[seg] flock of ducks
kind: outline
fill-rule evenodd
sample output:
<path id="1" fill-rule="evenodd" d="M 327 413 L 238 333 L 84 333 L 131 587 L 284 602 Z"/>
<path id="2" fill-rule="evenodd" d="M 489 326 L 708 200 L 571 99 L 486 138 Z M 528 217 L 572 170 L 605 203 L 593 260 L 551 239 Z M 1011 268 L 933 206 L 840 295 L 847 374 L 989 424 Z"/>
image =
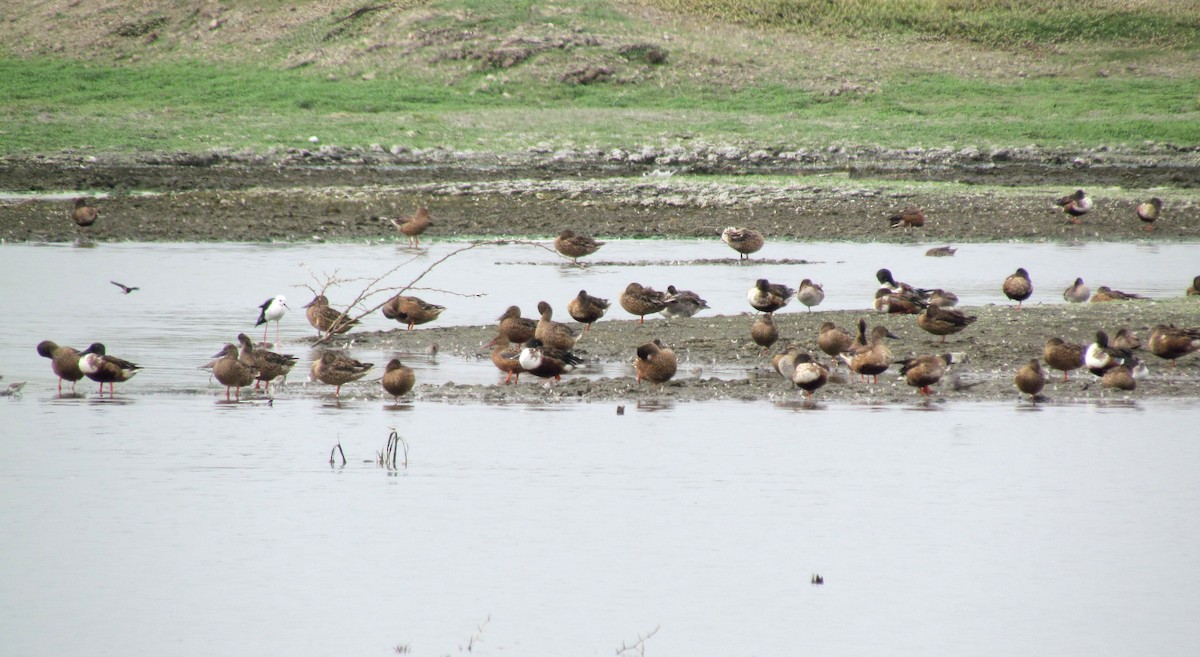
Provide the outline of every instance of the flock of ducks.
<path id="1" fill-rule="evenodd" d="M 937 354 L 895 360 L 885 340 L 897 337 L 882 325 L 867 331 L 867 320 L 861 319 L 855 335 L 829 321 L 818 328 L 817 348 L 833 360 L 828 366 L 793 343 L 771 359 L 772 369 L 810 396 L 828 382 L 831 368 L 840 362 L 862 379 L 876 378 L 897 363 L 906 382 L 925 396 L 962 354 Z M 503 383 L 518 382 L 521 374 L 557 380 L 584 362 L 571 351 L 581 332 L 553 319 L 553 308 L 544 300 L 538 304 L 539 320 L 522 317 L 519 306 L 511 306 L 498 318 L 497 335 L 490 343 L 492 363 L 507 375 Z M 1134 353 L 1143 344 L 1124 328 L 1112 340 L 1101 330 L 1091 345 L 1072 344 L 1056 337 L 1046 341 L 1042 357 L 1049 369 L 1061 371 L 1065 382 L 1070 371 L 1085 367 L 1108 387 L 1132 391 L 1147 367 Z M 878 270 L 874 309 L 883 314 L 915 314 L 918 327 L 945 342 L 947 337 L 966 330 L 977 318 L 954 308 L 959 298 L 947 290 L 919 288 L 896 281 L 889 269 Z M 275 353 L 255 344 L 245 333 L 237 335 L 239 344 L 226 344 L 205 367 L 239 401 L 241 387 L 264 385 L 268 395 L 271 382 L 287 375 L 299 359 L 292 355 Z M 106 346 L 98 342 L 81 351 L 46 340 L 37 345 L 37 352 L 50 360 L 61 394 L 64 381 L 74 385 L 85 376 L 114 392 L 114 384 L 130 380 L 142 367 L 106 353 Z M 780 337 L 773 315 L 795 298 L 810 311 L 826 298 L 822 285 L 806 278 L 796 288 L 759 278 L 747 292 L 748 304 L 758 312 L 749 335 L 766 356 Z M 618 304 L 642 324 L 646 315 L 659 313 L 669 318 L 690 317 L 710 306 L 697 293 L 670 286 L 663 293 L 633 281 L 621 293 Z M 666 383 L 678 372 L 676 354 L 658 338 L 636 347 L 634 362 L 637 382 Z M 334 387 L 338 397 L 342 385 L 363 378 L 374 366 L 336 351 L 325 351 L 311 366 L 311 378 Z M 1152 354 L 1171 361 L 1200 349 L 1200 330 L 1158 325 L 1146 342 Z M 410 295 L 396 295 L 379 307 L 384 316 L 406 325 L 408 330 L 436 319 L 446 308 Z M 347 333 L 360 321 L 333 307 L 322 292 L 303 307 L 308 322 L 324 336 Z M 567 305 L 568 314 L 587 331 L 610 309 L 610 302 L 581 290 Z M 1080 277 L 1062 293 L 1068 303 L 1123 301 L 1145 298 L 1101 285 L 1093 294 Z M 605 243 L 564 229 L 553 242 L 555 250 L 574 262 L 600 249 Z M 726 227 L 720 238 L 744 260 L 764 246 L 764 234 L 747 227 Z M 416 375 L 398 359 L 389 361 L 380 384 L 396 400 L 413 389 Z M 1019 369 L 1013 382 L 1020 391 L 1036 399 L 1046 383 L 1046 371 L 1036 357 Z M 1017 302 L 1015 312 L 1033 295 L 1029 271 L 1019 267 L 1000 286 L 1007 298 Z M 279 321 L 289 309 L 284 295 L 263 301 L 255 326 L 264 326 L 263 346 L 273 321 L 279 343 Z M 411 218 L 390 220 L 414 248 L 432 221 L 428 208 L 422 207 Z M 1081 189 L 1056 201 L 1074 223 L 1094 205 Z M 913 228 L 923 226 L 927 217 L 918 207 L 908 207 L 888 218 L 893 227 Z M 99 212 L 82 198 L 75 200 L 71 216 L 78 226 L 94 224 Z M 1137 206 L 1137 215 L 1150 230 L 1162 209 L 1161 199 L 1153 198 Z M 954 256 L 954 247 L 930 248 L 928 256 Z M 1199 275 L 1185 293 L 1190 296 L 1200 295 Z"/>

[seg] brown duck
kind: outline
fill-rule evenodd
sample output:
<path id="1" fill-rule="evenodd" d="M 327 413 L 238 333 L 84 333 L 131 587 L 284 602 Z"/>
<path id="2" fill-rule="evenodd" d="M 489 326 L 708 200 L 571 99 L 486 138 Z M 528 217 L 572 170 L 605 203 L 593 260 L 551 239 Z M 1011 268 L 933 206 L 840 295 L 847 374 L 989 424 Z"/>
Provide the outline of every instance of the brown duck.
<path id="1" fill-rule="evenodd" d="M 829 376 L 828 368 L 816 361 L 807 353 L 799 353 L 794 359 L 794 364 L 791 379 L 793 385 L 805 391 L 806 397 L 812 397 L 813 393 L 827 383 Z"/>
<path id="2" fill-rule="evenodd" d="M 547 348 L 566 352 L 572 349 L 577 339 L 577 332 L 569 326 L 552 320 L 553 310 L 549 303 L 542 301 L 537 306 L 540 316 L 535 329 L 534 337 L 543 343 Z"/>
<path id="3" fill-rule="evenodd" d="M 605 242 L 596 240 L 589 236 L 577 234 L 570 230 L 563 230 L 554 241 L 555 250 L 564 256 L 572 258 L 573 262 L 578 262 L 578 258 L 595 253 Z"/>
<path id="4" fill-rule="evenodd" d="M 1015 273 L 1005 278 L 1002 287 L 1004 294 L 1010 299 L 1018 302 L 1017 310 L 1021 310 L 1023 301 L 1028 299 L 1032 295 L 1033 287 L 1028 272 L 1023 268 L 1018 268 Z"/>
<path id="5" fill-rule="evenodd" d="M 958 333 L 977 320 L 977 316 L 969 316 L 961 311 L 949 308 L 944 308 L 938 305 L 928 305 L 917 317 L 917 325 L 930 334 L 941 336 L 940 342 L 944 343 L 947 335 Z"/>
<path id="6" fill-rule="evenodd" d="M 1058 337 L 1050 338 L 1045 344 L 1043 351 L 1043 359 L 1051 369 L 1063 371 L 1063 382 L 1067 381 L 1069 372 L 1084 366 L 1085 346 L 1075 343 L 1069 343 Z"/>
<path id="7" fill-rule="evenodd" d="M 415 214 L 410 217 L 403 219 L 392 218 L 390 221 L 398 230 L 402 235 L 406 236 L 411 247 L 419 247 L 419 236 L 424 233 L 433 222 L 428 207 L 419 207 Z"/>
<path id="8" fill-rule="evenodd" d="M 638 383 L 644 380 L 657 384 L 662 384 L 669 380 L 676 374 L 677 366 L 676 353 L 657 339 L 639 346 L 636 350 L 636 357 L 634 363 Z"/>
<path id="9" fill-rule="evenodd" d="M 916 387 L 921 395 L 928 396 L 932 394 L 930 386 L 939 382 L 947 370 L 950 364 L 954 362 L 953 358 L 949 353 L 940 355 L 923 355 L 902 361 L 901 372 L 909 386 Z"/>
<path id="10" fill-rule="evenodd" d="M 58 345 L 52 341 L 44 340 L 37 345 L 36 350 L 40 356 L 50 359 L 52 371 L 58 378 L 58 393 L 62 394 L 62 384 L 64 380 L 71 382 L 71 392 L 74 393 L 75 385 L 84 375 L 79 366 L 81 354 L 74 348 Z"/>
<path id="11" fill-rule="evenodd" d="M 764 348 L 760 354 L 765 355 L 773 344 L 778 341 L 779 335 L 777 327 L 773 320 L 773 313 L 765 313 L 757 317 L 750 330 L 751 339 L 759 346 Z"/>
<path id="12" fill-rule="evenodd" d="M 395 401 L 412 390 L 415 384 L 415 375 L 412 369 L 402 364 L 398 358 L 392 358 L 385 367 L 385 372 L 381 380 L 382 387 L 386 393 L 392 395 Z"/>
<path id="13" fill-rule="evenodd" d="M 445 310 L 444 306 L 429 303 L 415 296 L 396 295 L 381 307 L 382 314 L 386 317 L 407 325 L 407 330 L 412 330 L 414 326 L 430 322 L 438 318 L 441 313 Z"/>
<path id="14" fill-rule="evenodd" d="M 621 307 L 631 314 L 639 316 L 639 324 L 644 323 L 644 316 L 650 314 L 661 312 L 667 305 L 669 295 L 644 286 L 635 282 L 629 284 L 620 296 L 619 300 Z"/>
<path id="15" fill-rule="evenodd" d="M 499 322 L 497 339 L 492 342 L 497 344 L 497 340 L 504 340 L 512 344 L 521 344 L 533 338 L 537 324 L 537 320 L 522 317 L 520 307 L 512 305 L 498 318 Z"/>
<path id="16" fill-rule="evenodd" d="M 335 397 L 340 397 L 340 387 L 346 383 L 360 379 L 373 367 L 373 363 L 363 363 L 344 354 L 332 351 L 324 351 L 311 367 L 311 374 L 314 379 L 323 383 L 336 386 Z"/>
<path id="17" fill-rule="evenodd" d="M 1068 215 L 1073 223 L 1078 224 L 1082 223 L 1079 218 L 1091 210 L 1093 206 L 1093 202 L 1081 188 L 1071 194 L 1060 198 L 1055 203 L 1061 207 L 1063 212 Z"/>
<path id="18" fill-rule="evenodd" d="M 511 381 L 518 384 L 520 374 L 525 372 L 519 361 L 520 349 L 511 347 L 504 336 L 500 335 L 493 342 L 494 346 L 491 352 L 491 359 L 494 365 L 502 372 L 507 374 L 503 383 L 507 384 Z"/>
<path id="19" fill-rule="evenodd" d="M 1136 209 L 1136 213 L 1140 221 L 1144 224 L 1143 228 L 1148 231 L 1153 230 L 1154 222 L 1159 218 L 1163 204 L 1160 198 L 1153 197 L 1148 200 L 1139 204 Z"/>
<path id="20" fill-rule="evenodd" d="M 75 199 L 71 214 L 71 218 L 78 227 L 87 227 L 93 225 L 96 221 L 98 217 L 98 210 L 93 206 L 89 204 L 88 199 L 81 197 Z"/>
<path id="21" fill-rule="evenodd" d="M 885 338 L 897 338 L 886 327 L 879 325 L 873 329 L 868 343 L 854 349 L 851 354 L 840 354 L 842 358 L 853 372 L 858 373 L 860 377 L 871 376 L 873 383 L 877 383 L 877 376 L 887 370 L 893 362 L 893 354 L 884 342 Z"/>
<path id="22" fill-rule="evenodd" d="M 924 226 L 926 217 L 923 211 L 917 207 L 910 206 L 890 216 L 888 219 L 892 228 L 900 227 L 905 228 Z"/>
<path id="23" fill-rule="evenodd" d="M 1130 293 L 1126 293 L 1119 290 L 1114 290 L 1106 286 L 1099 286 L 1091 299 L 1092 303 L 1118 301 L 1142 300 L 1148 298 L 1138 294 Z"/>
<path id="24" fill-rule="evenodd" d="M 247 364 L 240 359 L 238 347 L 232 344 L 226 344 L 224 348 L 213 357 L 218 358 L 212 364 L 213 374 L 218 381 L 226 387 L 226 400 L 230 400 L 229 392 L 232 387 L 235 391 L 236 400 L 240 402 L 240 388 L 251 385 L 260 371 L 252 364 Z"/>
<path id="25" fill-rule="evenodd" d="M 743 227 L 727 227 L 722 231 L 721 238 L 726 244 L 739 253 L 739 260 L 748 259 L 750 254 L 757 252 L 763 247 L 765 242 L 762 232 Z"/>
<path id="26" fill-rule="evenodd" d="M 818 331 L 817 344 L 819 349 L 828 356 L 835 358 L 841 354 L 850 351 L 854 344 L 854 338 L 847 330 L 827 321 L 820 325 Z M 859 320 L 862 326 L 861 330 L 865 333 L 865 320 Z"/>
<path id="27" fill-rule="evenodd" d="M 589 295 L 585 290 L 580 290 L 576 297 L 571 300 L 567 306 L 568 314 L 575 320 L 585 325 L 585 332 L 589 331 L 591 324 L 600 319 L 605 315 L 611 303 L 607 300 Z"/>
<path id="28" fill-rule="evenodd" d="M 348 315 L 349 311 L 345 314 L 331 307 L 328 298 L 323 294 L 318 294 L 314 299 L 304 306 L 309 323 L 321 333 L 344 334 L 358 324 L 358 320 L 351 319 Z"/>
<path id="29" fill-rule="evenodd" d="M 241 347 L 239 358 L 242 363 L 257 370 L 255 378 L 255 388 L 257 389 L 260 381 L 265 383 L 265 391 L 269 396 L 269 387 L 271 382 L 277 378 L 286 376 L 297 362 L 297 357 L 287 354 L 280 354 L 261 348 L 255 347 L 252 340 L 246 334 L 242 333 L 237 336 Z"/>
<path id="30" fill-rule="evenodd" d="M 1019 391 L 1030 396 L 1035 399 L 1044 387 L 1046 382 L 1046 377 L 1039 360 L 1035 358 L 1030 360 L 1027 364 L 1018 370 L 1015 377 L 1014 382 Z"/>
<path id="31" fill-rule="evenodd" d="M 1171 325 L 1160 325 L 1155 326 L 1148 339 L 1150 351 L 1158 357 L 1169 360 L 1173 367 L 1177 359 L 1200 349 L 1200 329 L 1192 329 L 1178 328 Z"/>

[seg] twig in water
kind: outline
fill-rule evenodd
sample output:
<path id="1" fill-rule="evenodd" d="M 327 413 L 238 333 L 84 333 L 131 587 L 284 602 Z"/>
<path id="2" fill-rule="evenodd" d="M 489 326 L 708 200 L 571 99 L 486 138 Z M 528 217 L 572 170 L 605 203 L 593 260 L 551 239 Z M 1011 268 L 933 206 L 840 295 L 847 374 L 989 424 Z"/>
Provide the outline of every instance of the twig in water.
<path id="1" fill-rule="evenodd" d="M 483 623 L 478 626 L 476 632 L 471 635 L 468 639 L 466 650 L 469 652 L 473 650 L 474 643 L 481 641 L 481 637 L 484 629 L 490 621 L 491 617 L 489 614 Z"/>
<path id="2" fill-rule="evenodd" d="M 660 624 L 644 636 L 639 634 L 637 640 L 631 645 L 627 645 L 623 642 L 621 647 L 616 651 L 616 655 L 620 656 L 628 654 L 636 654 L 640 657 L 644 657 L 645 653 L 645 642 L 652 637 L 662 628 Z"/>
<path id="3" fill-rule="evenodd" d="M 346 465 L 347 461 L 341 446 L 339 441 L 331 450 L 330 460 L 329 461 L 331 466 L 335 464 L 334 453 L 336 452 L 340 453 L 342 461 L 342 466 Z"/>
<path id="4" fill-rule="evenodd" d="M 402 463 L 402 468 L 407 469 L 408 463 L 408 443 L 399 435 L 397 431 L 393 428 L 390 433 L 383 453 L 378 455 L 377 462 L 380 465 L 387 466 L 391 469 L 397 469 L 396 462 L 397 454 L 403 446 L 404 459 Z"/>

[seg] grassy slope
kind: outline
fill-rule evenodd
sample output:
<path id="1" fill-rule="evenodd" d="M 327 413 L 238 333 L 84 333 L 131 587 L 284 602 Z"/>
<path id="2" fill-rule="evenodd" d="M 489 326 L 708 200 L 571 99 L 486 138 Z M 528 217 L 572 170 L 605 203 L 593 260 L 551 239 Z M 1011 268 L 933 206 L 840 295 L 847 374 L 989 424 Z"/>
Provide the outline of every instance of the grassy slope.
<path id="1" fill-rule="evenodd" d="M 398 144 L 481 150 L 517 149 L 541 142 L 572 147 L 740 141 L 794 147 L 875 144 L 889 146 L 1080 146 L 1134 144 L 1147 140 L 1192 144 L 1200 139 L 1200 7 L 1168 0 L 1087 0 L 1072 5 L 1015 0 L 897 0 L 860 0 L 838 3 L 774 0 L 611 2 L 402 2 L 346 20 L 356 9 L 376 3 L 232 3 L 211 13 L 179 8 L 176 3 L 81 3 L 53 0 L 7 24 L 0 73 L 0 153 L 49 152 L 80 146 L 118 152 L 306 145 L 309 134 L 338 145 Z M 665 64 L 651 64 L 625 48 L 647 44 L 669 54 Z M 588 85 L 562 81 L 572 73 L 607 69 L 607 79 Z"/>

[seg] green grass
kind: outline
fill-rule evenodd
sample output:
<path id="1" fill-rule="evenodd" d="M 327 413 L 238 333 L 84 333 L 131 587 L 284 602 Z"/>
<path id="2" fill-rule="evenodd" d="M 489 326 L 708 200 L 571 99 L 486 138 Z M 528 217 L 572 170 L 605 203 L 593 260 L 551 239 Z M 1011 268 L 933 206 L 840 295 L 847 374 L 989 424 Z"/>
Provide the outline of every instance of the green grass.
<path id="1" fill-rule="evenodd" d="M 781 146 L 818 147 L 828 144 L 902 146 L 1027 145 L 1059 146 L 1134 143 L 1145 141 L 1200 143 L 1200 80 L 1137 78 L 1040 79 L 999 82 L 930 75 L 879 81 L 879 92 L 828 97 L 780 86 L 706 89 L 551 85 L 513 89 L 507 98 L 498 93 L 472 93 L 474 82 L 452 86 L 356 79 L 333 82 L 302 70 L 282 71 L 245 66 L 214 66 L 201 63 L 103 66 L 60 60 L 6 60 L 0 60 L 0 86 L 3 152 L 44 152 L 86 145 L 99 151 L 200 150 L 216 147 L 265 149 L 274 146 L 303 146 L 309 134 L 342 146 L 401 143 L 414 147 L 447 146 L 463 149 L 516 149 L 538 143 L 607 147 L 669 141 L 679 136 L 716 142 L 743 140 Z"/>

